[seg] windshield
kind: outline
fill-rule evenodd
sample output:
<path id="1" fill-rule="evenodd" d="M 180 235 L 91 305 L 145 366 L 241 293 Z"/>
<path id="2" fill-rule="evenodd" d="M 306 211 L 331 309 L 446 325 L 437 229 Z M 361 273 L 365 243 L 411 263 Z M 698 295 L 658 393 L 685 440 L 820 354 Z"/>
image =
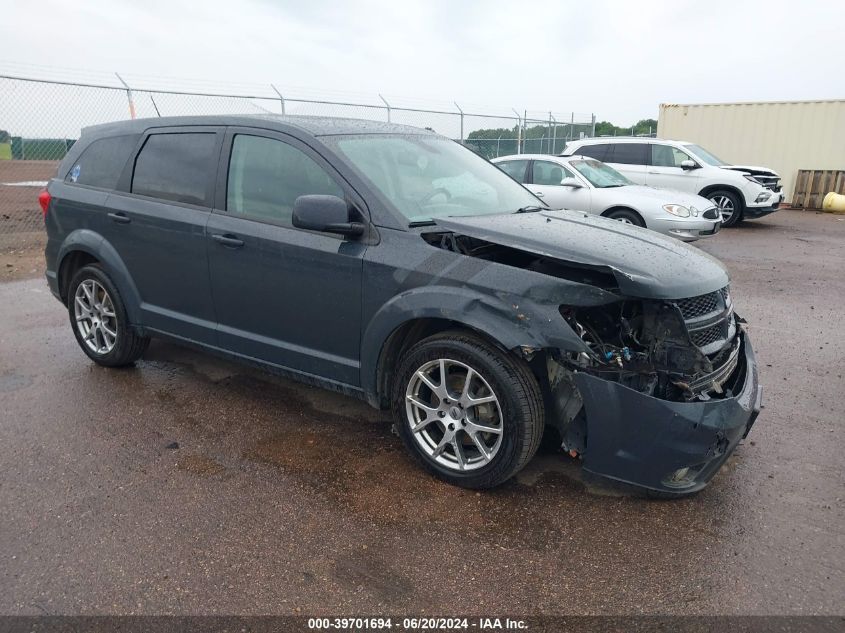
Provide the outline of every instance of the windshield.
<path id="1" fill-rule="evenodd" d="M 723 166 L 728 164 L 726 163 L 703 148 L 694 144 L 688 144 L 683 146 L 704 162 L 712 166 Z"/>
<path id="2" fill-rule="evenodd" d="M 494 165 L 457 143 L 444 138 L 409 135 L 357 135 L 322 139 L 329 142 L 401 212 L 410 223 L 426 222 L 435 218 L 506 213 L 542 204 L 537 198 Z"/>
<path id="3" fill-rule="evenodd" d="M 573 160 L 568 163 L 590 182 L 594 187 L 599 188 L 616 187 L 634 184 L 619 172 L 607 165 L 597 160 Z"/>

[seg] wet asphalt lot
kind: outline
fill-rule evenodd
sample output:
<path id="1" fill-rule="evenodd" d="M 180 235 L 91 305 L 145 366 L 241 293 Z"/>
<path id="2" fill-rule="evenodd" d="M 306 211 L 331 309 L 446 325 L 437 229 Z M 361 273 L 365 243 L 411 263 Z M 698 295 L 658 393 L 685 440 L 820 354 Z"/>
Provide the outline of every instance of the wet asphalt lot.
<path id="1" fill-rule="evenodd" d="M 183 614 L 633 614 L 841 614 L 845 603 L 845 403 L 845 217 L 784 211 L 766 219 L 725 231 L 701 246 L 730 266 L 736 309 L 748 319 L 765 387 L 763 412 L 752 432 L 707 490 L 681 501 L 652 501 L 612 490 L 586 487 L 576 462 L 560 455 L 542 454 L 512 484 L 481 494 L 444 485 L 418 470 L 405 455 L 387 417 L 355 400 L 296 384 L 168 344 L 154 343 L 146 359 L 130 370 L 106 370 L 93 365 L 76 346 L 62 306 L 51 297 L 42 278 L 0 285 L 0 614 L 178 613 Z"/>

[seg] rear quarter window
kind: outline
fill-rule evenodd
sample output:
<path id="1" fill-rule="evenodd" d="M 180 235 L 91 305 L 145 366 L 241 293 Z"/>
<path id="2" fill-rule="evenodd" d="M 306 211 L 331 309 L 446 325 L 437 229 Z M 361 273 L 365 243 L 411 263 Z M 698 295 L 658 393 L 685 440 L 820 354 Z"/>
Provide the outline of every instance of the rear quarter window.
<path id="1" fill-rule="evenodd" d="M 608 151 L 609 145 L 605 144 L 597 144 L 595 145 L 587 145 L 580 148 L 573 152 L 574 155 L 579 155 L 588 157 L 603 161 Z"/>
<path id="2" fill-rule="evenodd" d="M 192 133 L 163 133 L 151 134 L 148 138 L 136 159 L 131 188 L 132 193 L 165 200 L 209 207 L 209 188 L 214 176 L 216 162 L 214 154 L 216 143 L 216 134 L 212 132 Z"/>
<path id="3" fill-rule="evenodd" d="M 107 189 L 114 189 L 127 162 L 140 137 L 138 134 L 117 136 L 104 138 L 93 141 L 80 155 L 67 172 L 64 178 L 66 182 L 74 183 Z"/>

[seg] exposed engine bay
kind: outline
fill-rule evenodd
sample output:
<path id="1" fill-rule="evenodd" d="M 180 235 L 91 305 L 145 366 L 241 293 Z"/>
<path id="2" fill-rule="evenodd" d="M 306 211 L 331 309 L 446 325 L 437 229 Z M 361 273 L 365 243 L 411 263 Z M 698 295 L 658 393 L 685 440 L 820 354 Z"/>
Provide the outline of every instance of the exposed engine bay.
<path id="1" fill-rule="evenodd" d="M 659 300 L 619 297 L 619 301 L 591 307 L 561 305 L 559 309 L 562 318 L 584 343 L 587 351 L 569 352 L 554 351 L 548 367 L 550 387 L 554 390 L 573 372 L 583 371 L 657 398 L 677 402 L 705 401 L 731 396 L 734 383 L 742 384 L 742 376 L 735 376 L 740 352 L 740 341 L 736 335 L 742 320 L 734 314 L 728 287 L 704 295 L 674 300 Z M 614 274 L 599 267 L 571 263 L 449 232 L 424 234 L 423 238 L 433 245 L 466 255 L 597 287 L 621 296 Z"/>

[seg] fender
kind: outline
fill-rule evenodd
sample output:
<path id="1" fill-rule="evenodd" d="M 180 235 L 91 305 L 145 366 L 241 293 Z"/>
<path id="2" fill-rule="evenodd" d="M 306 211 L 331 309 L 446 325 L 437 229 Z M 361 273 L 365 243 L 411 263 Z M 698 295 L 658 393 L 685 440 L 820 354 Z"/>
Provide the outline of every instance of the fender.
<path id="1" fill-rule="evenodd" d="M 747 201 L 744 192 L 734 185 L 726 184 L 711 184 L 702 188 L 697 195 L 707 198 L 711 192 L 722 190 L 730 192 L 737 196 L 744 208 L 747 204 Z"/>
<path id="2" fill-rule="evenodd" d="M 140 296 L 126 266 L 114 247 L 101 235 L 89 229 L 76 229 L 69 234 L 61 244 L 57 257 L 56 272 L 60 271 L 65 259 L 70 253 L 78 251 L 85 252 L 97 259 L 119 289 L 130 323 L 135 324 L 140 324 Z"/>
<path id="3" fill-rule="evenodd" d="M 432 285 L 412 289 L 397 295 L 381 307 L 372 317 L 363 333 L 361 345 L 361 382 L 366 395 L 376 401 L 378 390 L 378 370 L 385 343 L 396 329 L 410 321 L 429 318 L 450 320 L 487 335 L 507 351 L 526 346 L 532 349 L 553 348 L 587 352 L 586 346 L 560 315 L 557 305 L 535 302 L 528 297 L 507 293 L 488 295 L 466 287 Z"/>

